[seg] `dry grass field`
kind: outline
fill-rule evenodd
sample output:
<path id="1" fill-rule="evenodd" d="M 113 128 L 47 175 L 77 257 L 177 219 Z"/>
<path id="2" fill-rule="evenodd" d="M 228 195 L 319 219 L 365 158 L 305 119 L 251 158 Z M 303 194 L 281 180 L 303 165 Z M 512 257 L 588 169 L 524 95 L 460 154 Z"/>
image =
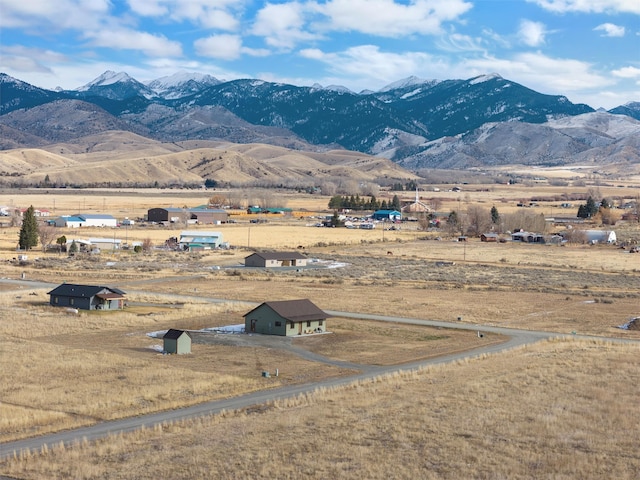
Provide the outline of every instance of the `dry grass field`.
<path id="1" fill-rule="evenodd" d="M 531 479 L 536 478 L 635 479 L 640 468 L 637 446 L 640 417 L 637 404 L 638 384 L 632 380 L 640 375 L 637 359 L 640 348 L 596 342 L 561 341 L 543 343 L 501 354 L 383 378 L 333 390 L 325 390 L 267 406 L 163 426 L 68 449 L 58 448 L 10 460 L 2 465 L 3 473 L 21 478 L 89 478 L 93 479 L 140 478 L 207 479 L 267 478 L 432 479 L 485 478 Z"/>
<path id="2" fill-rule="evenodd" d="M 312 227 L 314 214 L 326 214 L 327 197 L 283 195 L 282 202 L 302 214 L 252 225 L 244 215 L 234 224 L 190 227 L 221 231 L 231 250 L 189 253 L 154 250 L 141 254 L 125 251 L 73 256 L 32 250 L 26 263 L 15 262 L 18 228 L 0 228 L 0 278 L 28 281 L 20 284 L 0 283 L 0 359 L 4 370 L 0 393 L 0 442 L 269 388 L 355 373 L 359 365 L 394 365 L 479 346 L 476 333 L 330 318 L 331 334 L 294 340 L 294 346 L 355 366 L 344 368 L 303 358 L 291 349 L 195 340 L 192 356 L 165 356 L 156 351 L 162 341 L 145 333 L 173 328 L 197 329 L 242 323 L 247 304 L 232 303 L 308 298 L 325 310 L 357 312 L 639 340 L 640 329 L 623 330 L 618 327 L 640 314 L 640 255 L 606 245 L 547 246 L 453 241 L 443 233 L 419 231 L 414 223 L 394 231 Z M 509 352 L 315 394 L 253 411 L 231 413 L 40 455 L 32 455 L 0 464 L 0 474 L 29 478 L 211 478 L 211 471 L 219 478 L 587 478 L 629 478 L 640 468 L 637 446 L 637 401 L 638 347 L 595 342 L 549 342 Z M 207 200 L 207 192 L 106 192 L 40 193 L 0 192 L 0 204 L 50 208 L 55 197 L 55 213 L 98 211 L 136 218 L 154 206 L 198 206 Z M 111 285 L 125 290 L 130 307 L 122 312 L 82 312 L 75 317 L 48 306 L 47 290 L 34 282 L 65 282 Z M 561 194 L 562 189 L 532 185 L 516 192 L 506 185 L 489 190 L 468 186 L 469 193 L 440 192 L 444 210 L 472 205 L 495 205 L 503 212 L 514 210 L 519 199 Z M 257 249 L 296 249 L 300 246 L 312 261 L 309 268 L 275 271 L 243 268 L 243 258 Z M 162 244 L 182 227 L 136 226 L 132 228 L 64 230 L 66 237 L 112 237 Z M 640 240 L 640 225 L 619 225 L 617 235 Z M 259 373 L 277 368 L 281 375 L 265 379 Z M 538 207 L 547 215 L 554 209 L 550 201 Z M 186 466 L 179 472 L 166 470 L 177 461 Z M 635 190 L 611 187 L 632 199 Z M 490 336 L 483 342 L 500 342 L 502 338 Z M 210 298 L 230 300 L 211 304 Z"/>

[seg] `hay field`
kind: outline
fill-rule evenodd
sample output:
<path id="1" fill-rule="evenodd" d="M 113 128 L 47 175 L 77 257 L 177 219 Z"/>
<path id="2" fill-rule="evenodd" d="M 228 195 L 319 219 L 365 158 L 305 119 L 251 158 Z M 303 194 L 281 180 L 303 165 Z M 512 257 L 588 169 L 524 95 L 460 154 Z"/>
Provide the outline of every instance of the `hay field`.
<path id="1" fill-rule="evenodd" d="M 329 391 L 323 391 L 254 409 L 174 424 L 112 438 L 92 444 L 82 444 L 70 449 L 59 448 L 8 461 L 1 467 L 4 474 L 33 479 L 56 478 L 172 478 L 176 479 L 295 478 L 387 479 L 392 478 L 529 478 L 634 479 L 640 469 L 637 445 L 640 417 L 637 405 L 638 384 L 628 380 L 640 376 L 637 359 L 639 347 L 598 342 L 559 341 L 543 343 L 497 355 L 379 379 Z"/>

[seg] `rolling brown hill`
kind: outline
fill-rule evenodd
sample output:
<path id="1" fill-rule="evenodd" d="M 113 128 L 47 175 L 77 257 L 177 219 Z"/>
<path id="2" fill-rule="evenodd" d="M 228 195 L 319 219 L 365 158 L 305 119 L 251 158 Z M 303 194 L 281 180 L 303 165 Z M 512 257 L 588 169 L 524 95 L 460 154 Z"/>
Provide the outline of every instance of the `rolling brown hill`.
<path id="1" fill-rule="evenodd" d="M 0 152 L 0 173 L 21 184 L 41 184 L 47 179 L 53 185 L 97 186 L 102 185 L 143 186 L 156 184 L 162 186 L 170 185 L 203 184 L 207 178 L 220 184 L 243 185 L 316 185 L 323 180 L 349 180 L 373 182 L 383 178 L 389 180 L 405 180 L 419 178 L 388 160 L 356 152 L 333 150 L 321 153 L 296 150 L 265 144 L 237 144 L 211 141 L 164 143 L 125 131 L 108 131 L 100 134 L 92 134 L 69 142 L 52 144 L 38 148 L 20 148 Z"/>

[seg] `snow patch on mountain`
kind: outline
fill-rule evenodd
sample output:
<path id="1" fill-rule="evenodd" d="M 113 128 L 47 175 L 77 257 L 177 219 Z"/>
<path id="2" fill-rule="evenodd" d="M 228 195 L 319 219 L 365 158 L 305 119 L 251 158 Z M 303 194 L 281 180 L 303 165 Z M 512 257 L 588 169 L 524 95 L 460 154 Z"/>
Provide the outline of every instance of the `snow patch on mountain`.
<path id="1" fill-rule="evenodd" d="M 79 91 L 88 91 L 91 87 L 96 86 L 103 86 L 112 85 L 119 82 L 131 82 L 135 81 L 127 73 L 123 72 L 119 72 L 117 73 L 113 71 L 107 70 L 97 78 L 85 85 L 74 90 Z"/>
<path id="2" fill-rule="evenodd" d="M 145 85 L 157 94 L 169 99 L 175 99 L 190 95 L 209 87 L 223 83 L 212 75 L 182 71 L 172 75 L 163 77 L 147 82 Z"/>
<path id="3" fill-rule="evenodd" d="M 502 79 L 502 78 L 499 74 L 495 73 L 490 74 L 477 76 L 469 80 L 469 84 L 474 85 L 496 79 Z"/>
<path id="4" fill-rule="evenodd" d="M 570 117 L 571 116 L 550 120 L 547 124 L 549 127 L 557 129 L 591 129 L 608 135 L 614 138 L 619 138 L 631 135 L 640 134 L 640 121 L 634 119 L 628 116 L 611 114 L 606 112 L 597 111 Z"/>
<path id="5" fill-rule="evenodd" d="M 434 84 L 439 82 L 436 80 L 430 80 L 422 79 L 418 77 L 414 76 L 408 77 L 389 84 L 379 90 L 380 93 L 403 88 L 420 85 L 427 84 Z"/>

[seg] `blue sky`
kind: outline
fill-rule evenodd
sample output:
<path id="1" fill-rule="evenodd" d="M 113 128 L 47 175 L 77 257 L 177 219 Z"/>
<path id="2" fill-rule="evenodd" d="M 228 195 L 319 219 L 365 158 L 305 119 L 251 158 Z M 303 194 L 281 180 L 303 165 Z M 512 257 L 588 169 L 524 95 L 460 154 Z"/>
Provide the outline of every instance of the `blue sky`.
<path id="1" fill-rule="evenodd" d="M 377 90 L 390 83 L 412 75 L 426 79 L 463 79 L 492 72 L 543 93 L 567 95 L 570 101 L 608 109 L 632 101 L 640 101 L 640 0 L 313 0 L 309 1 L 185 0 L 0 0 L 0 71 L 40 87 L 73 89 L 84 85 L 107 70 L 124 71 L 142 82 L 184 71 L 210 74 L 221 80 L 252 78 L 302 85 L 343 85 L 357 92 L 364 89 Z"/>

